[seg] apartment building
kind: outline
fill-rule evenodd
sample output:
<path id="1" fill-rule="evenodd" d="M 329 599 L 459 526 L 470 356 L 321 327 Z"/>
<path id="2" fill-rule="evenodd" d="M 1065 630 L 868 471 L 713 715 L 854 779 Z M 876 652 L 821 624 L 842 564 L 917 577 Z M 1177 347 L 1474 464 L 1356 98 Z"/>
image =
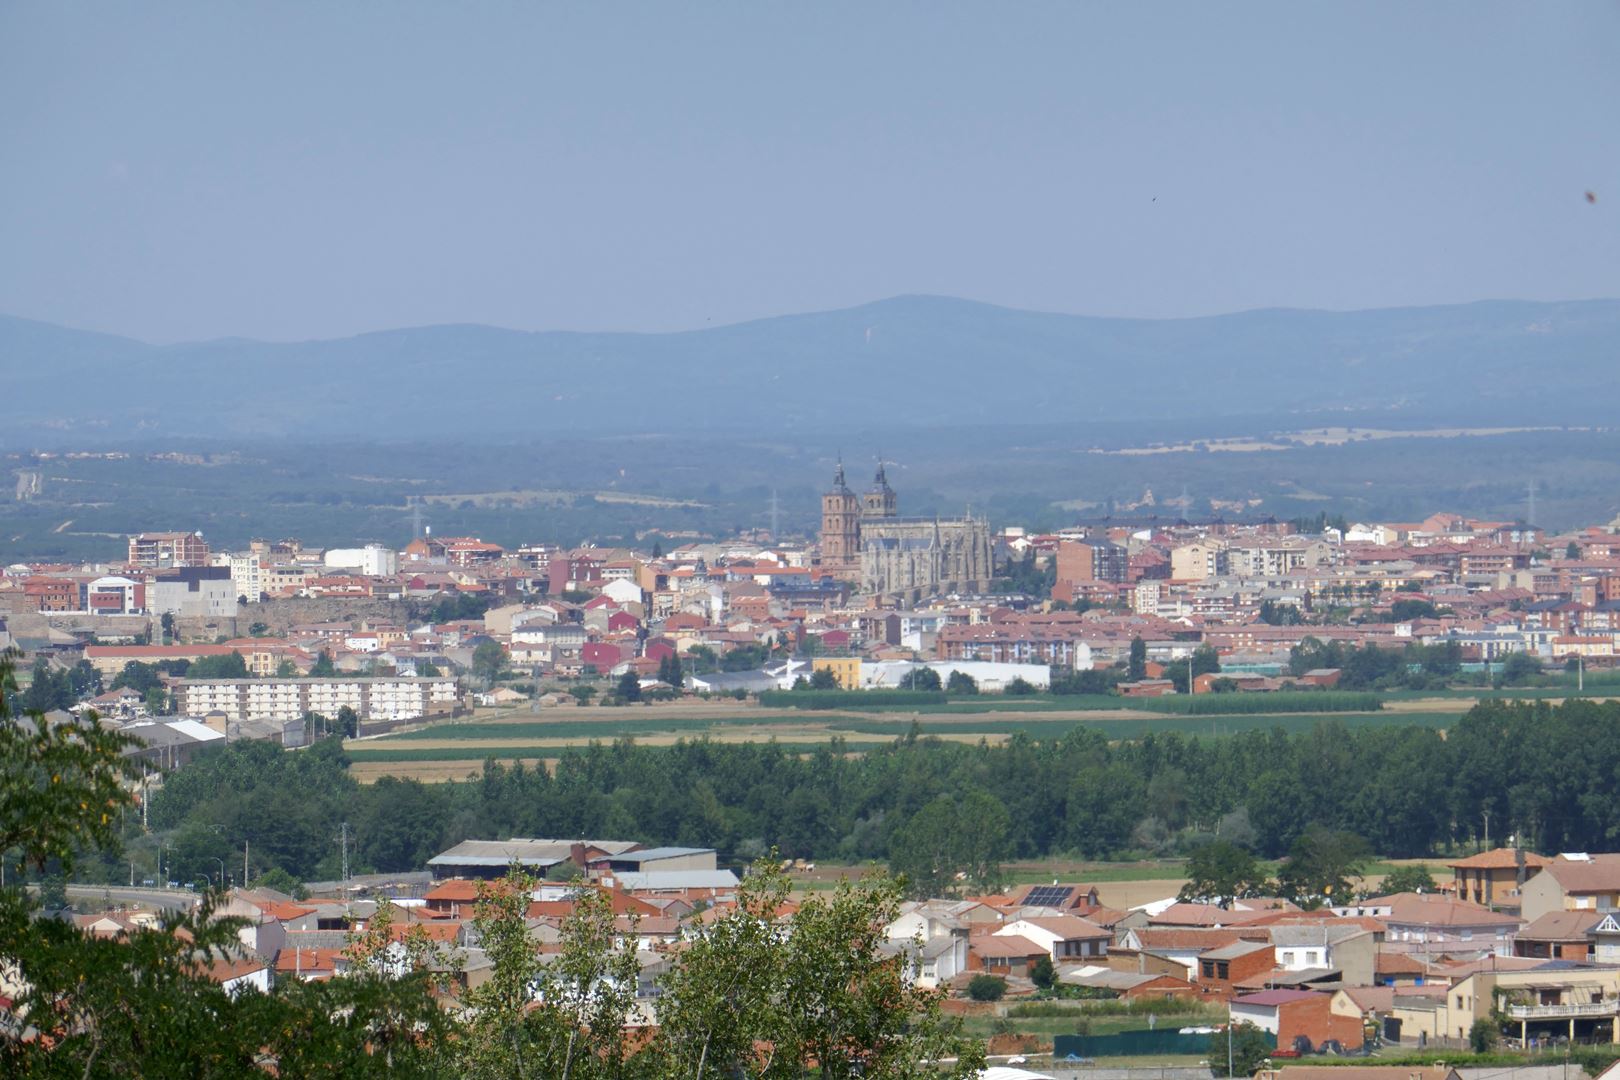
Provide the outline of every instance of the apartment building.
<path id="1" fill-rule="evenodd" d="M 172 532 L 153 532 L 131 536 L 128 541 L 128 562 L 135 566 L 150 569 L 177 567 L 200 567 L 209 565 L 209 547 L 200 533 Z"/>
<path id="2" fill-rule="evenodd" d="M 453 710 L 460 700 L 456 680 L 448 677 L 343 677 L 312 679 L 183 680 L 175 686 L 177 712 L 195 716 L 221 711 L 230 721 L 253 720 L 291 721 L 311 712 L 331 717 L 346 705 L 364 721 L 406 719 Z"/>

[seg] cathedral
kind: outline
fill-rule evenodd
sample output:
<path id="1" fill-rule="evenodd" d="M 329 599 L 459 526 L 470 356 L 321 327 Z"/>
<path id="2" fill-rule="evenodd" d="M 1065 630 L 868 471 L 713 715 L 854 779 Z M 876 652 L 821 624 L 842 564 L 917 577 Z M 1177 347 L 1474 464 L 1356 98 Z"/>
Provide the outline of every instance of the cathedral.
<path id="1" fill-rule="evenodd" d="M 982 592 L 988 588 L 993 574 L 992 554 L 988 522 L 969 516 L 963 519 L 905 518 L 898 516 L 897 495 L 887 482 L 884 465 L 879 463 L 872 487 L 859 497 L 848 486 L 841 460 L 831 488 L 822 496 L 821 565 L 846 580 L 858 581 L 862 592 L 880 601 L 911 601 L 943 592 Z"/>

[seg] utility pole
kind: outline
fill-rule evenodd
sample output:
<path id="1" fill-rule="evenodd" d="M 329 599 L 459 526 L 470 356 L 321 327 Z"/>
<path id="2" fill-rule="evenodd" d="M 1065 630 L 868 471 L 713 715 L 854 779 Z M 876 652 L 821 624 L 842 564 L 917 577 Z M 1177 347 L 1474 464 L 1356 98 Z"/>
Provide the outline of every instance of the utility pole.
<path id="1" fill-rule="evenodd" d="M 349 874 L 348 849 L 348 821 L 343 821 L 341 828 L 341 856 L 342 880 L 346 899 Z"/>
<path id="2" fill-rule="evenodd" d="M 243 879 L 243 888 L 247 888 L 249 871 L 249 843 L 245 838 L 244 844 Z"/>
<path id="3" fill-rule="evenodd" d="M 1489 810 L 1483 810 L 1482 813 L 1484 828 L 1484 846 L 1483 850 L 1490 851 L 1490 843 L 1489 824 L 1491 814 Z"/>

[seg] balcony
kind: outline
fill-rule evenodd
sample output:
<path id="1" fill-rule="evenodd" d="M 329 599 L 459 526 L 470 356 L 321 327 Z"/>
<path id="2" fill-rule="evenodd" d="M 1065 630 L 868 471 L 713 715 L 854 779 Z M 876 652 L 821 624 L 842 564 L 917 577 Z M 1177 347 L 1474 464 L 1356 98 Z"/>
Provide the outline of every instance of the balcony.
<path id="1" fill-rule="evenodd" d="M 1620 998 L 1595 1002 L 1546 1005 L 1508 1005 L 1506 1012 L 1511 1019 L 1520 1021 L 1557 1019 L 1604 1018 L 1620 1015 Z"/>

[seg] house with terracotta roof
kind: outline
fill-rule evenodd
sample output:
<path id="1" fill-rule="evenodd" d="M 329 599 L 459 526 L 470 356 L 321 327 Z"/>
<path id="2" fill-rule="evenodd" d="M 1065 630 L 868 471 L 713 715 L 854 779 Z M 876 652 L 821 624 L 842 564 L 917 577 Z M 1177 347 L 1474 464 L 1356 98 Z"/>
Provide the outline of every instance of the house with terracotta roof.
<path id="1" fill-rule="evenodd" d="M 1379 950 L 1374 959 L 1374 984 L 1382 987 L 1423 986 L 1428 979 L 1428 966 L 1421 957 L 1406 953 Z"/>
<path id="2" fill-rule="evenodd" d="M 1125 930 L 1113 952 L 1127 954 L 1153 955 L 1179 964 L 1189 980 L 1195 979 L 1199 958 L 1209 950 L 1231 945 L 1241 940 L 1239 935 L 1231 930 L 1199 928 L 1195 929 L 1142 927 Z"/>
<path id="3" fill-rule="evenodd" d="M 1021 936 L 1045 946 L 1053 962 L 1100 961 L 1106 956 L 1108 945 L 1112 937 L 1110 932 L 1080 917 L 1072 915 L 1038 916 L 1020 915 L 993 932 L 998 935 L 1012 935 Z"/>
<path id="4" fill-rule="evenodd" d="M 320 947 L 304 944 L 297 935 L 289 935 L 289 941 L 276 955 L 274 966 L 275 977 L 279 980 L 294 979 L 305 981 L 317 981 L 331 978 L 345 959 L 345 945 L 331 945 Z"/>
<path id="5" fill-rule="evenodd" d="M 220 984 L 227 993 L 233 995 L 252 989 L 262 993 L 268 993 L 271 986 L 271 964 L 258 955 L 248 952 L 218 954 L 199 964 L 201 970 L 209 979 Z"/>
<path id="6" fill-rule="evenodd" d="M 1592 958 L 1595 947 L 1594 929 L 1607 917 L 1606 913 L 1590 910 L 1576 911 L 1552 911 L 1546 913 L 1518 931 L 1514 941 L 1513 952 L 1515 956 L 1543 959 L 1560 959 L 1583 962 Z"/>
<path id="7" fill-rule="evenodd" d="M 1521 910 L 1524 917 L 1532 922 L 1552 910 L 1588 910 L 1613 911 L 1620 907 L 1620 854 L 1579 854 L 1560 855 L 1547 862 L 1540 873 L 1527 882 L 1521 893 Z"/>
<path id="8" fill-rule="evenodd" d="M 1230 910 L 1215 904 L 1176 902 L 1149 916 L 1149 925 L 1168 927 L 1228 927 L 1242 925 L 1256 921 L 1266 913 L 1262 911 L 1245 909 L 1235 904 Z"/>
<path id="9" fill-rule="evenodd" d="M 1511 955 L 1513 937 L 1522 923 L 1519 918 L 1476 905 L 1433 894 L 1401 893 L 1365 901 L 1366 907 L 1384 914 L 1375 915 L 1386 927 L 1384 949 L 1391 951 L 1404 951 L 1428 956 L 1445 953 L 1492 953 L 1502 956 Z"/>
<path id="10" fill-rule="evenodd" d="M 1501 1014 L 1527 1045 L 1531 1037 L 1544 1042 L 1557 1036 L 1575 1041 L 1620 1042 L 1620 967 L 1575 965 L 1565 961 L 1515 961 L 1510 969 L 1499 961 L 1495 967 L 1483 966 L 1445 988 L 1437 988 L 1435 999 L 1397 996 L 1391 1012 L 1401 1021 L 1403 1041 L 1422 1036 L 1465 1041 L 1474 1021 Z"/>
<path id="11" fill-rule="evenodd" d="M 1041 958 L 1050 956 L 1048 947 L 1021 935 L 987 933 L 970 937 L 968 952 L 968 971 L 982 970 L 993 975 L 1028 977 L 1033 967 Z"/>
<path id="12" fill-rule="evenodd" d="M 1551 860 L 1520 848 L 1498 848 L 1447 864 L 1453 872 L 1458 899 L 1489 907 L 1496 903 L 1517 904 L 1521 873 L 1525 882 L 1534 876 Z"/>
<path id="13" fill-rule="evenodd" d="M 1268 942 L 1239 940 L 1230 944 L 1203 952 L 1197 958 L 1193 983 L 1206 995 L 1229 999 L 1237 995 L 1236 985 L 1270 974 L 1274 968 L 1274 954 L 1272 945 Z"/>

